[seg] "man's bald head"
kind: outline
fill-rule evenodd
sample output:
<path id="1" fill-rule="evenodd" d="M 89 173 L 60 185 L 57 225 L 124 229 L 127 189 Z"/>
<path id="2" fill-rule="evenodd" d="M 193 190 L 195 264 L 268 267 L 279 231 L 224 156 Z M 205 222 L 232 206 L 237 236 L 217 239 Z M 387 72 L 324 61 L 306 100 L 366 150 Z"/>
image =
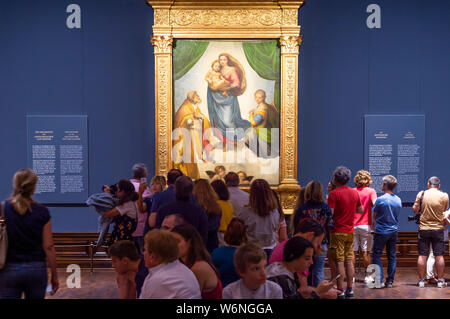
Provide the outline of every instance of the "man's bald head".
<path id="1" fill-rule="evenodd" d="M 190 102 L 194 104 L 198 104 L 201 103 L 201 100 L 197 92 L 195 91 L 191 91 L 187 93 L 187 98 Z"/>

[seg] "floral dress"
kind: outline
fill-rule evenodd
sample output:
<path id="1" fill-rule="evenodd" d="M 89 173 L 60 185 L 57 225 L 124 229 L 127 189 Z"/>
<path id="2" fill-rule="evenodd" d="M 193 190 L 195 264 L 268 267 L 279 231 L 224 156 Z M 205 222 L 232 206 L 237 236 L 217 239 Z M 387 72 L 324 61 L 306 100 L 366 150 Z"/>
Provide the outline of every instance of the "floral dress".
<path id="1" fill-rule="evenodd" d="M 119 241 L 124 240 L 133 240 L 132 235 L 136 229 L 137 225 L 137 218 L 130 217 L 128 213 L 124 212 L 123 214 L 118 215 L 114 217 L 113 222 L 114 226 L 110 238 L 108 242 L 108 246 L 109 246 Z M 133 206 L 128 203 L 115 207 L 120 211 L 123 211 L 123 209 L 130 209 L 130 207 L 134 207 L 136 214 L 133 216 L 137 216 L 137 208 L 134 202 L 132 202 Z M 126 205 L 128 207 L 119 207 Z"/>

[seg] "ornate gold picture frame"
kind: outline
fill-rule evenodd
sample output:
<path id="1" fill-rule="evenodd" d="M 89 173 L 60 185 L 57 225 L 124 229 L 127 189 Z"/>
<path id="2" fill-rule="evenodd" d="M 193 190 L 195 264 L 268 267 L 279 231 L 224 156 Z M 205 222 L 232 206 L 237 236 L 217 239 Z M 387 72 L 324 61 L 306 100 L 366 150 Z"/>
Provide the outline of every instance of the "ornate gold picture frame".
<path id="1" fill-rule="evenodd" d="M 165 175 L 173 167 L 172 150 L 172 138 L 174 110 L 173 51 L 174 40 L 180 39 L 243 40 L 278 39 L 281 50 L 281 63 L 280 105 L 279 109 L 280 125 L 279 184 L 271 186 L 280 194 L 282 206 L 286 213 L 292 213 L 300 186 L 297 180 L 297 142 L 298 62 L 299 46 L 301 42 L 300 27 L 298 23 L 298 10 L 304 0 L 273 1 L 187 1 L 183 0 L 177 1 L 147 0 L 154 10 L 154 23 L 151 41 L 154 47 L 155 61 L 155 97 L 156 153 L 155 163 L 156 169 L 156 175 Z"/>

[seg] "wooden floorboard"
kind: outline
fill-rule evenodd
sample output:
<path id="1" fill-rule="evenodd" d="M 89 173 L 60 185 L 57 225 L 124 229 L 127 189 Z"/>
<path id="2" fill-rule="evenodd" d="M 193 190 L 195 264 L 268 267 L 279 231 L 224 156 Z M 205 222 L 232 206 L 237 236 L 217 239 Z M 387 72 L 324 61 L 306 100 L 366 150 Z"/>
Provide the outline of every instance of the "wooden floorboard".
<path id="1" fill-rule="evenodd" d="M 429 285 L 425 288 L 419 288 L 417 285 L 417 277 L 416 270 L 412 268 L 404 268 L 402 267 L 397 269 L 393 288 L 375 289 L 368 288 L 363 281 L 363 277 L 362 273 L 357 274 L 357 279 L 354 285 L 355 299 L 450 299 L 450 287 L 438 288 L 434 285 Z M 91 274 L 89 269 L 82 269 L 81 288 L 75 288 L 69 289 L 66 284 L 66 279 L 70 275 L 60 268 L 59 273 L 60 290 L 53 296 L 47 296 L 48 299 L 114 299 L 118 297 L 115 276 L 113 269 L 97 269 Z M 450 282 L 450 267 L 446 267 L 446 272 L 447 276 L 446 280 Z M 329 270 L 326 268 L 326 278 L 329 278 Z"/>

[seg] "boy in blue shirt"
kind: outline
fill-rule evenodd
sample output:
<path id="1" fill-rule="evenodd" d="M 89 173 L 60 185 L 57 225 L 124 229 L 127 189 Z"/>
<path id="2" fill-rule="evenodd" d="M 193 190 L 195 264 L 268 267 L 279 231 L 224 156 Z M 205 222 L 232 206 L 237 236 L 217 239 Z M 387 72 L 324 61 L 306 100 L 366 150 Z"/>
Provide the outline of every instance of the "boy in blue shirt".
<path id="1" fill-rule="evenodd" d="M 396 246 L 398 234 L 398 218 L 400 210 L 402 206 L 401 199 L 393 193 L 394 190 L 397 184 L 397 179 L 391 175 L 385 175 L 382 180 L 382 190 L 385 194 L 379 197 L 375 202 L 373 209 L 373 224 L 374 233 L 373 244 L 372 263 L 380 266 L 380 282 L 383 283 L 383 267 L 381 261 L 382 250 L 385 246 L 388 259 L 388 273 L 385 285 L 386 288 L 392 288 L 396 267 Z"/>

